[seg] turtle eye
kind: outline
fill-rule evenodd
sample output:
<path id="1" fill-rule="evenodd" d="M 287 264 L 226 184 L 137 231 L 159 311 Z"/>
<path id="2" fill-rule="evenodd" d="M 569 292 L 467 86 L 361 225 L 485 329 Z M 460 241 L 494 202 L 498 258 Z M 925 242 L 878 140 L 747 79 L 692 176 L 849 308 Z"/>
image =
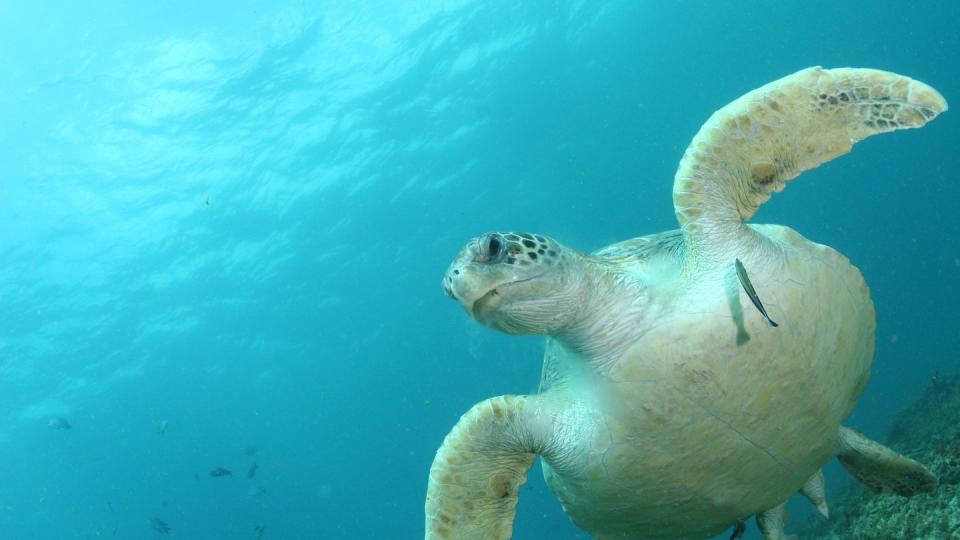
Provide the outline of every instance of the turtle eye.
<path id="1" fill-rule="evenodd" d="M 496 258 L 500 254 L 502 247 L 501 241 L 499 240 L 497 236 L 492 235 L 488 241 L 488 256 L 492 258 Z"/>
<path id="2" fill-rule="evenodd" d="M 503 239 L 497 234 L 489 234 L 484 239 L 482 243 L 482 253 L 481 255 L 484 261 L 490 263 L 497 263 L 502 259 L 504 252 Z"/>

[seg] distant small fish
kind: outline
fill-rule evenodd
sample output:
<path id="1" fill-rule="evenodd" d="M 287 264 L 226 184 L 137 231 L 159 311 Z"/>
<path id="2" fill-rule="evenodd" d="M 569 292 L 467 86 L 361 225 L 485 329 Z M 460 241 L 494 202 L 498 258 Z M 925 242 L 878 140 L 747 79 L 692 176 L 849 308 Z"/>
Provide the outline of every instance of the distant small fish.
<path id="1" fill-rule="evenodd" d="M 255 456 L 257 453 L 257 448 L 254 446 L 247 446 L 245 449 L 245 455 L 251 457 Z"/>
<path id="2" fill-rule="evenodd" d="M 209 194 L 205 196 L 204 201 L 205 205 L 209 206 L 210 202 L 210 198 Z"/>
<path id="3" fill-rule="evenodd" d="M 258 468 L 258 466 L 255 462 L 254 464 L 252 464 L 248 470 L 247 474 L 247 478 L 250 479 L 254 478 Z"/>
<path id="4" fill-rule="evenodd" d="M 170 533 L 171 529 L 164 521 L 158 518 L 154 517 L 150 518 L 149 522 L 152 528 L 162 535 L 167 535 Z"/>
<path id="5" fill-rule="evenodd" d="M 754 305 L 766 319 L 768 323 L 771 327 L 778 327 L 778 324 L 771 319 L 767 313 L 756 292 L 747 274 L 747 272 L 742 262 L 737 258 L 735 261 L 736 272 L 740 282 L 745 291 Z"/>
<path id="6" fill-rule="evenodd" d="M 157 423 L 156 430 L 159 435 L 161 435 L 165 434 L 169 424 L 167 420 L 162 420 Z"/>
<path id="7" fill-rule="evenodd" d="M 254 531 L 256 535 L 256 539 L 258 540 L 262 539 L 265 532 L 265 528 L 261 525 L 257 525 L 256 527 L 255 525 Z"/>
<path id="8" fill-rule="evenodd" d="M 61 417 L 57 417 L 49 420 L 47 426 L 50 428 L 58 430 L 68 430 L 72 428 L 72 425 L 65 419 Z"/>
<path id="9" fill-rule="evenodd" d="M 222 467 L 218 467 L 213 469 L 208 474 L 212 477 L 217 477 L 230 476 L 232 475 L 232 471 L 228 469 Z"/>
<path id="10" fill-rule="evenodd" d="M 263 495 L 266 493 L 266 489 L 261 486 L 251 486 L 247 492 L 247 497 L 258 497 Z"/>

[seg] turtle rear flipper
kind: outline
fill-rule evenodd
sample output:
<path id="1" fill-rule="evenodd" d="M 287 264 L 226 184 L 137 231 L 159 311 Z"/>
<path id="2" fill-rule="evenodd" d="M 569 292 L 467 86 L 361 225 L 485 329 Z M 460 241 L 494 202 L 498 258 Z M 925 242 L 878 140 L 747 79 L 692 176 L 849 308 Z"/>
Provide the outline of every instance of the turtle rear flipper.
<path id="1" fill-rule="evenodd" d="M 926 468 L 918 462 L 900 454 L 866 437 L 855 430 L 841 426 L 839 431 L 840 449 L 837 455 L 839 461 L 848 472 L 873 491 L 879 493 L 893 493 L 903 496 L 911 496 L 934 491 L 938 484 L 937 478 Z"/>
<path id="2" fill-rule="evenodd" d="M 825 477 L 821 468 L 815 474 L 810 477 L 801 489 L 800 493 L 810 500 L 824 518 L 829 518 L 829 508 L 826 499 L 826 494 Z"/>
<path id="3" fill-rule="evenodd" d="M 787 520 L 786 501 L 777 506 L 757 514 L 756 519 L 758 527 L 764 540 L 796 540 L 799 538 L 795 535 L 786 535 L 784 532 L 784 526 Z"/>
<path id="4" fill-rule="evenodd" d="M 465 414 L 447 436 L 437 453 L 431 468 L 425 508 L 426 518 L 425 540 L 506 540 L 512 537 L 512 529 L 520 487 L 525 483 L 528 470 L 543 447 L 544 409 L 542 396 L 501 396 L 482 401 Z"/>

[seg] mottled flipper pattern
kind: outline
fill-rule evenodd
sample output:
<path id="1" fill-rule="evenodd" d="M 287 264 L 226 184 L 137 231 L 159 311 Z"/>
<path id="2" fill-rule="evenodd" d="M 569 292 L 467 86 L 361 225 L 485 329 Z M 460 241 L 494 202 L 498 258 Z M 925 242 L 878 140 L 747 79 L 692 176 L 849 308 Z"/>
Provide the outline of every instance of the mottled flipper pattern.
<path id="1" fill-rule="evenodd" d="M 742 222 L 748 220 L 769 197 L 802 172 L 848 152 L 853 144 L 871 135 L 900 129 L 920 127 L 948 108 L 946 102 L 938 92 L 925 84 L 897 74 L 878 70 L 845 68 L 828 70 L 815 67 L 803 70 L 754 90 L 719 110 L 706 122 L 688 147 L 676 173 L 673 194 L 676 214 L 687 240 L 703 250 L 726 249 L 725 239 Z"/>
<path id="2" fill-rule="evenodd" d="M 792 535 L 785 535 L 784 530 L 787 516 L 786 511 L 786 502 L 779 505 L 762 513 L 757 514 L 756 518 L 758 527 L 765 540 L 796 540 L 796 536 Z"/>
<path id="3" fill-rule="evenodd" d="M 829 518 L 829 510 L 826 498 L 826 490 L 824 474 L 821 469 L 809 478 L 801 489 L 801 494 L 810 500 L 824 518 Z"/>
<path id="4" fill-rule="evenodd" d="M 538 397 L 502 396 L 480 402 L 464 415 L 448 435 L 437 453 L 431 468 L 425 507 L 427 540 L 501 540 L 511 538 L 516 506 L 520 488 L 525 482 L 528 469 L 532 466 L 537 448 L 536 438 L 526 424 L 529 405 Z"/>
<path id="5" fill-rule="evenodd" d="M 840 449 L 837 455 L 839 461 L 848 472 L 873 491 L 879 493 L 894 493 L 903 497 L 932 492 L 938 486 L 938 480 L 931 472 L 918 462 L 899 454 L 877 442 L 850 428 L 840 427 Z"/>

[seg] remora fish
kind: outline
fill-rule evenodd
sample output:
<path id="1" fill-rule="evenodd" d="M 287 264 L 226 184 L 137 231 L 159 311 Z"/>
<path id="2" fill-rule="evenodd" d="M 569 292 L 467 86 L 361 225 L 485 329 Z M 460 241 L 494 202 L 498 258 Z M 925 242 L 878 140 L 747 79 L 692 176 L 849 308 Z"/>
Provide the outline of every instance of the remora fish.
<path id="1" fill-rule="evenodd" d="M 747 274 L 747 272 L 742 262 L 737 258 L 735 261 L 735 267 L 737 275 L 742 286 L 753 304 L 761 313 L 766 319 L 771 327 L 778 327 L 778 324 L 771 319 L 767 313 L 754 288 Z"/>

